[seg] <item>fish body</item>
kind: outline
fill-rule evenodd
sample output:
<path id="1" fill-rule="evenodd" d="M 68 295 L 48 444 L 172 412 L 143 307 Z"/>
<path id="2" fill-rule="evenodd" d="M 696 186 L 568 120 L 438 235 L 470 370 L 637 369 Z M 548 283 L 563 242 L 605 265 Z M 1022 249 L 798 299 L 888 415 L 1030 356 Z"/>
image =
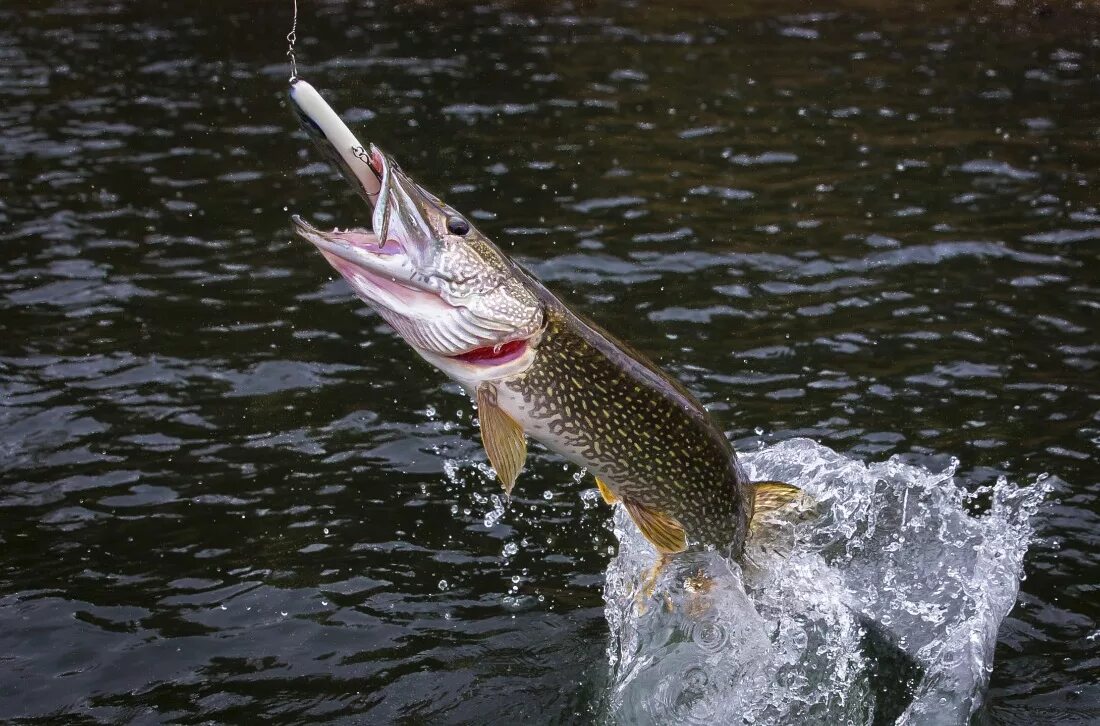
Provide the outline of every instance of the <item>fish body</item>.
<path id="1" fill-rule="evenodd" d="M 292 105 L 307 131 L 372 209 L 372 227 L 323 232 L 295 215 L 295 231 L 313 244 L 364 301 L 371 305 L 420 356 L 465 387 L 477 402 L 482 439 L 491 463 L 509 493 L 525 461 L 527 435 L 592 472 L 606 501 L 620 501 L 647 539 L 662 553 L 675 553 L 691 547 L 713 547 L 740 555 L 755 511 L 778 506 L 794 497 L 798 490 L 778 482 L 750 483 L 727 439 L 697 399 L 644 356 L 575 312 L 492 243 L 462 215 L 409 178 L 391 158 L 376 147 L 362 145 L 309 83 L 296 79 L 291 88 Z"/>
<path id="2" fill-rule="evenodd" d="M 552 450 L 589 469 L 618 498 L 649 511 L 665 514 L 685 531 L 688 542 L 741 549 L 751 511 L 752 490 L 732 448 L 699 401 L 640 354 L 577 315 L 548 290 L 537 285 L 546 311 L 546 324 L 529 368 L 495 382 L 498 403 L 526 432 Z"/>

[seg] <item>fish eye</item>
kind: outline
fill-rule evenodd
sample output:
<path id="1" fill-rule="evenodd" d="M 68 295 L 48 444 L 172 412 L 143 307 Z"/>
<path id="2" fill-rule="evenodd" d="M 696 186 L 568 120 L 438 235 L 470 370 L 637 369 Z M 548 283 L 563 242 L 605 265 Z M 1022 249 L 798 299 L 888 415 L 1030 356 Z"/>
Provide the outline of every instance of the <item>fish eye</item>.
<path id="1" fill-rule="evenodd" d="M 452 215 L 447 218 L 446 223 L 447 230 L 452 234 L 460 236 L 466 235 L 470 230 L 470 224 L 463 218 L 456 215 Z"/>

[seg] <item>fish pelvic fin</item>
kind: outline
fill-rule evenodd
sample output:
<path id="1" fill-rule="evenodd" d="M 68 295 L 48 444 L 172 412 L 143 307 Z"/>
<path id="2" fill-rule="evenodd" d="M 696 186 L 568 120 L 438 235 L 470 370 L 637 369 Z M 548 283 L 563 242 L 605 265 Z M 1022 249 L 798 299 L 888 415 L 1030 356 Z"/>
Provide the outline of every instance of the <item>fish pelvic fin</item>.
<path id="1" fill-rule="evenodd" d="M 527 452 L 527 445 L 523 428 L 512 418 L 500 408 L 497 398 L 497 390 L 494 384 L 484 383 L 477 388 L 476 396 L 482 441 L 490 462 L 497 473 L 505 492 L 509 497 L 519 473 L 525 464 Z"/>
<path id="2" fill-rule="evenodd" d="M 629 498 L 623 498 L 622 502 L 631 518 L 644 536 L 661 554 L 673 554 L 687 550 L 687 538 L 684 530 L 677 521 L 666 515 Z"/>
<path id="3" fill-rule="evenodd" d="M 620 501 L 620 498 L 597 476 L 595 480 L 600 494 L 606 504 L 613 505 Z"/>

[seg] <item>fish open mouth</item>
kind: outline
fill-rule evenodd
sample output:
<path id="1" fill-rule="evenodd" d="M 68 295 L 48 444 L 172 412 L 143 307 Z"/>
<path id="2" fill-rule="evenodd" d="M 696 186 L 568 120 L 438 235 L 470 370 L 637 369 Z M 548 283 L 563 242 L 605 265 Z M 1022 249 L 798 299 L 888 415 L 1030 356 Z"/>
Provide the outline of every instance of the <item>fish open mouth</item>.
<path id="1" fill-rule="evenodd" d="M 430 303 L 426 298 L 434 298 L 441 305 L 446 305 L 439 296 L 412 283 L 407 256 L 399 241 L 389 239 L 384 242 L 372 231 L 360 228 L 344 230 L 337 228 L 326 232 L 315 227 L 298 215 L 292 215 L 292 222 L 297 233 L 316 247 L 328 262 L 350 282 L 358 294 L 369 302 L 392 306 Z"/>
<path id="2" fill-rule="evenodd" d="M 496 366 L 522 357 L 535 330 L 480 313 L 478 295 L 457 296 L 451 289 L 455 280 L 440 266 L 441 236 L 447 232 L 443 204 L 405 175 L 389 156 L 373 145 L 363 145 L 316 90 L 305 81 L 294 80 L 290 93 L 293 110 L 316 145 L 371 208 L 371 229 L 356 227 L 323 231 L 296 214 L 291 218 L 296 233 L 314 245 L 363 300 L 372 306 L 408 343 L 422 353 L 442 356 L 470 366 Z M 481 292 L 490 297 L 494 290 L 489 284 Z"/>
<path id="3" fill-rule="evenodd" d="M 519 359 L 527 349 L 528 336 L 483 344 L 503 332 L 474 319 L 470 311 L 460 306 L 451 305 L 435 292 L 416 283 L 409 273 L 408 258 L 401 243 L 391 238 L 382 244 L 372 230 L 358 229 L 322 231 L 297 215 L 292 215 L 295 232 L 315 246 L 334 269 L 348 282 L 359 297 L 376 308 L 385 319 L 417 347 L 471 366 L 496 366 Z M 418 333 L 407 333 L 405 320 L 412 317 L 423 322 Z"/>

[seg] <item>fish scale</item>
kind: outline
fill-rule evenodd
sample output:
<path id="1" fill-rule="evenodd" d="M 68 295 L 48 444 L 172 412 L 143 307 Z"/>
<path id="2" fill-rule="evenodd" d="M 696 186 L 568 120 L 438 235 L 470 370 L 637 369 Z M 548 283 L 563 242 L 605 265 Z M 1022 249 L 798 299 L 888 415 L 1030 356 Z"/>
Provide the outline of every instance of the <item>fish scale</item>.
<path id="1" fill-rule="evenodd" d="M 674 518 L 685 530 L 690 542 L 725 547 L 741 552 L 751 508 L 751 487 L 730 445 L 698 401 L 661 371 L 612 336 L 574 314 L 540 285 L 540 297 L 546 305 L 547 324 L 530 368 L 498 383 L 511 395 L 501 399 L 506 411 L 527 430 L 538 432 L 543 443 L 589 469 L 622 498 L 629 499 Z"/>

